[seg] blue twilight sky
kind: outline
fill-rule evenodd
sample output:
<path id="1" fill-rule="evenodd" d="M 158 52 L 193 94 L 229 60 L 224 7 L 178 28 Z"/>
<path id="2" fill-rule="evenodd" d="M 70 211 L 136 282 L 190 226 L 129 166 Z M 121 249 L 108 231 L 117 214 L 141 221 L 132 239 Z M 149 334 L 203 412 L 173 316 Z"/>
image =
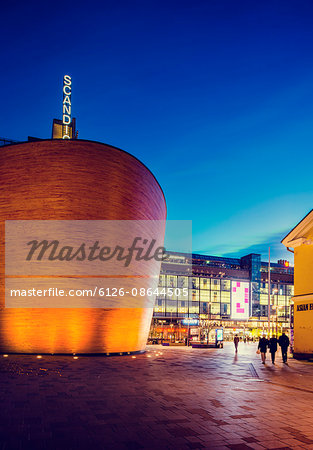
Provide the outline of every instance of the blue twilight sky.
<path id="1" fill-rule="evenodd" d="M 50 138 L 52 118 L 61 117 L 62 101 L 62 77 L 67 73 L 73 77 L 73 112 L 76 117 L 80 138 L 101 141 L 125 149 L 143 161 L 157 177 L 165 193 L 169 219 L 193 220 L 193 251 L 219 255 L 243 255 L 249 252 L 261 252 L 265 258 L 269 244 L 275 257 L 290 257 L 279 241 L 313 206 L 313 182 L 312 177 L 313 155 L 313 2 L 309 0 L 282 1 L 266 0 L 261 2 L 240 0 L 172 1 L 154 1 L 24 2 L 12 0 L 1 5 L 0 136 L 24 141 L 28 135 Z"/>

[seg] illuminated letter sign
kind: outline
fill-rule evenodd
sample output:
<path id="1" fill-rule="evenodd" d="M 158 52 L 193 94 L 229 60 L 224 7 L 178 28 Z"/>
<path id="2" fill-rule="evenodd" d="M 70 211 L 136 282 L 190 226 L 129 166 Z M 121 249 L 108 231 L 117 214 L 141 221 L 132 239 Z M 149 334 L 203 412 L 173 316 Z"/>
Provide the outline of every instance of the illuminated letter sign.
<path id="1" fill-rule="evenodd" d="M 62 138 L 65 139 L 70 139 L 69 130 L 69 125 L 71 122 L 71 87 L 72 83 L 71 78 L 69 75 L 65 75 L 63 81 L 63 131 L 62 135 L 63 134 Z"/>

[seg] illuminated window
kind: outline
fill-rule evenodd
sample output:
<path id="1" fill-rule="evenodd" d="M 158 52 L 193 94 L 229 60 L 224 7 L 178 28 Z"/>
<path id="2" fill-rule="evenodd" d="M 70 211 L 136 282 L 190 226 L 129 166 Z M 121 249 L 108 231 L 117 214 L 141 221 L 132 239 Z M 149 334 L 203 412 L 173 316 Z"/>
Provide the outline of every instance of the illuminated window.
<path id="1" fill-rule="evenodd" d="M 189 302 L 189 313 L 192 314 L 198 314 L 199 312 L 199 303 L 197 302 Z"/>
<path id="2" fill-rule="evenodd" d="M 282 284 L 278 285 L 278 294 L 281 295 L 286 295 L 286 285 L 280 285 Z"/>
<path id="3" fill-rule="evenodd" d="M 230 303 L 230 292 L 227 292 L 221 291 L 221 302 L 224 303 Z"/>
<path id="4" fill-rule="evenodd" d="M 285 306 L 286 300 L 285 296 L 283 295 L 278 295 L 278 305 L 281 306 Z M 275 304 L 277 301 L 275 297 L 275 299 Z"/>
<path id="5" fill-rule="evenodd" d="M 167 286 L 170 287 L 177 287 L 177 276 L 167 275 Z"/>
<path id="6" fill-rule="evenodd" d="M 166 286 L 166 276 L 164 275 L 160 275 L 159 280 L 159 286 Z"/>
<path id="7" fill-rule="evenodd" d="M 200 291 L 192 289 L 194 290 L 189 291 L 189 296 L 191 297 L 189 297 L 191 301 L 195 301 L 199 302 L 199 292 Z"/>
<path id="8" fill-rule="evenodd" d="M 178 301 L 178 313 L 188 313 L 188 302 L 186 301 Z"/>
<path id="9" fill-rule="evenodd" d="M 163 312 L 164 314 L 165 310 L 165 301 L 161 299 L 158 299 L 156 302 L 155 309 L 154 307 L 155 312 Z"/>
<path id="10" fill-rule="evenodd" d="M 211 291 L 211 301 L 214 302 L 219 302 L 220 300 L 220 292 L 216 291 Z"/>
<path id="11" fill-rule="evenodd" d="M 290 285 L 287 285 L 286 288 L 286 295 L 289 296 L 293 296 L 294 294 L 294 286 Z"/>
<path id="12" fill-rule="evenodd" d="M 226 291 L 230 291 L 230 285 L 231 287 L 230 280 L 222 280 L 220 281 L 221 285 L 221 290 Z"/>
<path id="13" fill-rule="evenodd" d="M 178 300 L 187 301 L 188 301 L 189 295 L 189 291 L 185 292 L 187 291 L 182 291 L 182 288 L 178 288 L 180 289 L 179 294 L 177 297 Z"/>
<path id="14" fill-rule="evenodd" d="M 190 288 L 195 289 L 199 289 L 199 278 L 197 277 L 190 277 L 189 282 L 189 284 Z"/>
<path id="15" fill-rule="evenodd" d="M 224 315 L 230 315 L 230 302 L 229 304 L 223 303 L 221 303 L 221 314 Z"/>
<path id="16" fill-rule="evenodd" d="M 220 280 L 218 279 L 212 279 L 211 282 L 211 288 L 212 292 L 214 290 L 220 290 Z"/>
<path id="17" fill-rule="evenodd" d="M 176 313 L 177 311 L 177 303 L 176 301 L 168 300 L 166 302 L 166 312 L 169 313 Z"/>
<path id="18" fill-rule="evenodd" d="M 212 303 L 211 306 L 211 314 L 220 314 L 220 303 Z"/>
<path id="19" fill-rule="evenodd" d="M 181 288 L 188 287 L 188 277 L 180 276 L 178 276 L 177 281 L 177 287 Z"/>
<path id="20" fill-rule="evenodd" d="M 204 291 L 200 290 L 200 301 L 205 302 L 209 302 L 210 300 L 210 291 L 202 290 Z"/>
<path id="21" fill-rule="evenodd" d="M 210 288 L 210 279 L 204 278 L 200 278 L 200 289 L 207 290 L 211 289 Z"/>
<path id="22" fill-rule="evenodd" d="M 203 303 L 203 301 L 200 305 L 200 314 L 209 314 L 210 312 L 210 307 L 209 303 Z"/>

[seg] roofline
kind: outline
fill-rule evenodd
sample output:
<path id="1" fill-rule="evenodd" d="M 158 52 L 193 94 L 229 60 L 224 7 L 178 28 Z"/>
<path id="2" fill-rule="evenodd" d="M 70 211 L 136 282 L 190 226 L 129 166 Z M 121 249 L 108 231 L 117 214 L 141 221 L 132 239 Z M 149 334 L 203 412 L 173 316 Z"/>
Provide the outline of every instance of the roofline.
<path id="1" fill-rule="evenodd" d="M 302 220 L 300 220 L 296 226 L 281 240 L 281 243 L 287 247 L 291 246 L 292 248 L 291 242 L 295 236 L 297 232 L 303 231 L 307 225 L 308 220 L 312 214 L 312 222 L 313 220 L 313 209 L 311 209 L 305 216 Z"/>
<path id="2" fill-rule="evenodd" d="M 21 141 L 19 142 L 17 141 L 13 143 L 1 146 L 0 151 L 4 148 L 17 146 L 15 145 L 35 144 L 43 142 L 53 142 L 57 141 L 68 142 L 78 142 L 76 141 L 83 142 L 94 143 L 104 145 L 120 151 L 130 156 L 136 160 L 142 165 L 145 167 L 155 180 L 160 189 L 164 199 L 166 211 L 166 217 L 167 215 L 167 205 L 165 196 L 164 192 L 157 179 L 153 173 L 141 160 L 130 153 L 118 147 L 105 143 L 98 141 L 82 139 L 61 139 L 63 138 L 55 139 L 40 139 L 39 137 L 39 140 L 34 142 L 35 141 Z"/>
<path id="3" fill-rule="evenodd" d="M 184 257 L 190 257 L 195 258 L 200 256 L 204 259 L 211 259 L 217 261 L 227 261 L 236 263 L 240 263 L 243 258 L 250 255 L 257 255 L 261 256 L 261 254 L 255 253 L 249 254 L 242 257 L 237 258 L 233 257 L 228 257 L 212 255 L 208 255 L 197 253 L 190 253 L 173 251 L 169 249 L 166 249 L 166 252 L 170 255 L 172 255 Z M 291 265 L 289 267 L 285 267 L 284 265 L 277 263 L 275 263 L 271 261 L 271 267 L 282 268 L 289 268 L 293 269 L 295 267 Z M 268 261 L 264 261 L 260 260 L 261 266 L 268 266 Z"/>

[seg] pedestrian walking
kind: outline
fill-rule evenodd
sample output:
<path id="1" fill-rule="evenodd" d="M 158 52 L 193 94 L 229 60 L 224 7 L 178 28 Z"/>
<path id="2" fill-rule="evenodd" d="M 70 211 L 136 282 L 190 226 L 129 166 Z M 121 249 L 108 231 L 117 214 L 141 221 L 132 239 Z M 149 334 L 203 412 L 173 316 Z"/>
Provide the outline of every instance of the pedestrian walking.
<path id="1" fill-rule="evenodd" d="M 239 338 L 237 334 L 234 338 L 235 351 L 237 354 L 238 350 Z"/>
<path id="2" fill-rule="evenodd" d="M 288 336 L 284 333 L 282 333 L 282 334 L 279 338 L 278 342 L 281 348 L 283 363 L 287 363 L 287 353 L 290 342 Z"/>
<path id="3" fill-rule="evenodd" d="M 260 338 L 258 346 L 258 350 L 260 351 L 261 355 L 262 364 L 265 364 L 266 357 L 266 353 L 269 342 L 264 335 L 262 338 Z"/>
<path id="4" fill-rule="evenodd" d="M 272 337 L 269 341 L 269 350 L 271 354 L 272 364 L 275 364 L 275 358 L 278 346 L 278 341 L 276 337 L 277 336 L 272 336 Z"/>

